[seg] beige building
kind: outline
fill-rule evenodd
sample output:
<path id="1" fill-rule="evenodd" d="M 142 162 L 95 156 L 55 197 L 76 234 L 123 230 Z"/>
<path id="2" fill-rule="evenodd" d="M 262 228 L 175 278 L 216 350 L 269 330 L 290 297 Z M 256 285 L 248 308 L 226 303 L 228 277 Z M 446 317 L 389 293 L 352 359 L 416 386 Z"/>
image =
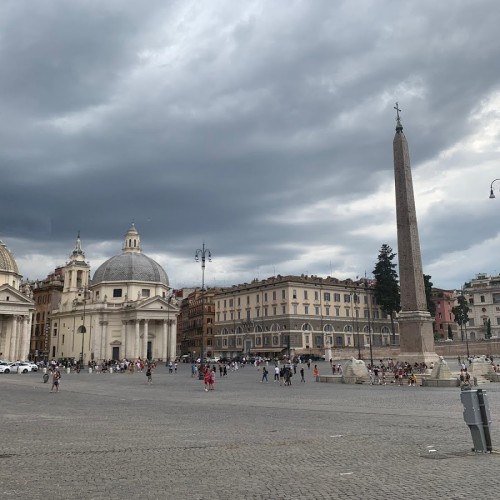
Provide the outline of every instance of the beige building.
<path id="1" fill-rule="evenodd" d="M 64 285 L 59 308 L 53 312 L 51 319 L 52 350 L 51 357 L 80 359 L 82 352 L 84 362 L 106 359 L 141 358 L 165 360 L 176 359 L 176 327 L 178 308 L 174 300 L 170 300 L 170 289 L 167 274 L 161 266 L 143 253 L 139 234 L 133 224 L 125 236 L 121 254 L 111 257 L 99 267 L 90 282 L 90 267 L 86 261 L 79 236 L 69 262 L 64 268 Z"/>
<path id="2" fill-rule="evenodd" d="M 58 308 L 61 299 L 61 295 L 63 288 L 63 268 L 57 268 L 54 272 L 49 275 L 44 280 L 32 282 L 33 299 L 35 303 L 35 309 L 31 329 L 31 337 L 29 358 L 34 361 L 48 360 L 51 352 L 50 320 L 52 311 Z"/>
<path id="3" fill-rule="evenodd" d="M 371 342 L 375 346 L 389 345 L 391 340 L 391 329 L 390 322 L 378 307 L 369 281 L 339 280 L 331 277 L 325 278 L 314 276 L 278 276 L 261 281 L 257 280 L 222 290 L 215 294 L 215 324 L 214 355 L 229 358 L 244 355 L 258 355 L 268 357 L 287 355 L 320 355 L 329 358 L 333 350 L 348 347 L 363 347 Z"/>
<path id="4" fill-rule="evenodd" d="M 4 243 L 0 241 L 0 359 L 11 361 L 28 359 L 28 355 L 30 343 L 30 332 L 34 303 L 31 299 L 31 291 L 28 285 L 21 291 L 21 278 L 16 261 Z"/>
<path id="5" fill-rule="evenodd" d="M 479 274 L 464 286 L 463 293 L 467 300 L 470 309 L 468 314 L 469 320 L 467 327 L 468 340 L 478 340 L 486 338 L 488 320 L 490 320 L 492 337 L 500 338 L 500 275 L 492 276 L 485 274 Z"/>

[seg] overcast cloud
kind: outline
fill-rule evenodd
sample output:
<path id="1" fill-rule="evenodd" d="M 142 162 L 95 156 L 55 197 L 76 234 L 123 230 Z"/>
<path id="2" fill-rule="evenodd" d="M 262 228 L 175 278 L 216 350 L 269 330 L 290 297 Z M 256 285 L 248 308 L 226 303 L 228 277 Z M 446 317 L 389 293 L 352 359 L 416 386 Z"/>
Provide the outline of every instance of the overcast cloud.
<path id="1" fill-rule="evenodd" d="M 13 251 L 24 278 L 42 278 L 69 258 L 79 229 L 86 255 L 94 271 L 105 259 L 120 253 L 123 236 L 133 221 L 142 236 L 143 251 L 164 266 L 174 287 L 200 285 L 201 271 L 193 256 L 204 240 L 214 259 L 205 272 L 208 285 L 230 285 L 278 274 L 313 274 L 345 278 L 372 273 L 381 245 L 387 242 L 397 252 L 392 147 L 395 128 L 394 102 L 399 101 L 405 134 L 409 141 L 424 268 L 436 286 L 455 289 L 479 272 L 500 273 L 498 259 L 500 198 L 488 199 L 490 182 L 500 176 L 500 40 L 498 36 L 499 1 L 290 1 L 184 0 L 39 2 L 14 0 L 0 3 L 0 200 L 0 239 Z"/>

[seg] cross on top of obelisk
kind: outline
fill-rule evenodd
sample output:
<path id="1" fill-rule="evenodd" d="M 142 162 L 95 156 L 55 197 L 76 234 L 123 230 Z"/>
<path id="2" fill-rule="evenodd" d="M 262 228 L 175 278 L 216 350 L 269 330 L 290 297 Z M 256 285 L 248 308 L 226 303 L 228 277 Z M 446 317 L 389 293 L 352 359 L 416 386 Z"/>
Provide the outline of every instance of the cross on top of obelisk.
<path id="1" fill-rule="evenodd" d="M 398 102 L 395 102 L 396 106 L 394 108 L 397 112 L 397 118 L 396 116 L 397 122 L 396 131 L 400 133 L 403 129 L 402 125 L 400 121 L 400 117 L 399 112 L 400 114 L 401 110 L 399 107 Z"/>

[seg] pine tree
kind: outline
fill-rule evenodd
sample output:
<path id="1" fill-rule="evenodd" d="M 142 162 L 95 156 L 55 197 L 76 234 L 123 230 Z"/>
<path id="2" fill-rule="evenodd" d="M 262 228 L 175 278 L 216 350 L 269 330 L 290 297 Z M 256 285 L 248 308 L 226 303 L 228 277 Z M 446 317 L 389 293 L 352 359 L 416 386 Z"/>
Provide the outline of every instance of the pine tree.
<path id="1" fill-rule="evenodd" d="M 432 299 L 432 291 L 433 283 L 430 281 L 432 276 L 424 274 L 423 277 L 424 277 L 424 281 L 425 293 L 426 297 L 427 309 L 433 319 L 435 316 L 436 310 L 436 306 L 433 300 Z"/>
<path id="2" fill-rule="evenodd" d="M 393 344 L 395 344 L 394 313 L 400 311 L 400 295 L 398 277 L 396 270 L 396 265 L 392 261 L 396 255 L 388 244 L 383 244 L 378 257 L 378 261 L 375 266 L 373 273 L 376 282 L 374 289 L 375 297 L 383 312 L 390 316 L 393 340 Z"/>

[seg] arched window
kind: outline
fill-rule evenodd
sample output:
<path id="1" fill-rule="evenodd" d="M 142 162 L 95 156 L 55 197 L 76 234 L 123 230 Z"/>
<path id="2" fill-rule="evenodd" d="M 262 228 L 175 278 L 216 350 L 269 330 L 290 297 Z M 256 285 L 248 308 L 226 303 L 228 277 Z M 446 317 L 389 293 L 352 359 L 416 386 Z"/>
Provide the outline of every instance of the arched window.
<path id="1" fill-rule="evenodd" d="M 324 332 L 334 332 L 334 327 L 330 324 L 326 324 L 324 327 Z"/>
<path id="2" fill-rule="evenodd" d="M 390 331 L 388 327 L 387 326 L 383 326 L 381 329 L 381 333 L 386 334 L 390 333 Z"/>
<path id="3" fill-rule="evenodd" d="M 259 325 L 258 324 L 255 328 L 255 332 L 262 332 L 263 330 L 261 326 Z"/>
<path id="4" fill-rule="evenodd" d="M 223 328 L 222 331 L 222 335 L 228 335 L 228 333 L 229 333 L 227 328 Z"/>
<path id="5" fill-rule="evenodd" d="M 302 327 L 302 331 L 313 331 L 313 330 L 312 326 L 308 323 L 304 323 Z"/>
<path id="6" fill-rule="evenodd" d="M 236 334 L 242 334 L 243 332 L 243 330 L 241 326 L 238 326 L 236 329 Z"/>
<path id="7" fill-rule="evenodd" d="M 346 325 L 343 330 L 345 332 L 352 332 L 352 326 L 350 325 Z"/>

